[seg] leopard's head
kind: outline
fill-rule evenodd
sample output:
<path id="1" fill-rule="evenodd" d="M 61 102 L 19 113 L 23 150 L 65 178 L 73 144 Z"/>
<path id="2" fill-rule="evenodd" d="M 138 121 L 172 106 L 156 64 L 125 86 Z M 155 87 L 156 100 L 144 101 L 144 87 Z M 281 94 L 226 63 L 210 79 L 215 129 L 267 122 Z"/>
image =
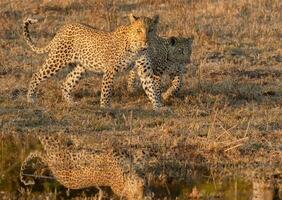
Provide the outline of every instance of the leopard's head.
<path id="1" fill-rule="evenodd" d="M 159 21 L 159 16 L 155 16 L 152 18 L 147 17 L 143 16 L 139 17 L 132 15 L 129 16 L 131 24 L 128 26 L 130 27 L 128 33 L 128 49 L 133 52 L 140 52 L 145 51 L 147 50 L 149 46 L 149 42 L 150 38 L 154 36 L 156 34 L 157 26 L 157 25 Z"/>

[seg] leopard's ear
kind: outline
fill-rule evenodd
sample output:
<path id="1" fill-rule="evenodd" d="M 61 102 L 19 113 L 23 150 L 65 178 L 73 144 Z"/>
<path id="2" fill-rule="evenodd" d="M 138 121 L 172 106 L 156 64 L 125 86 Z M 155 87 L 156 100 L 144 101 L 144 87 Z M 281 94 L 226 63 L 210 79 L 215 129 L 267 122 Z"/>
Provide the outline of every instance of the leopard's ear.
<path id="1" fill-rule="evenodd" d="M 173 36 L 169 38 L 169 44 L 173 46 L 175 45 L 177 39 L 175 39 L 177 38 Z"/>
<path id="2" fill-rule="evenodd" d="M 153 22 L 156 24 L 159 23 L 159 17 L 160 19 L 159 15 L 155 15 L 153 18 Z"/>
<path id="3" fill-rule="evenodd" d="M 131 13 L 129 16 L 130 23 L 131 22 L 133 22 L 139 19 L 140 18 L 136 16 Z"/>
<path id="4" fill-rule="evenodd" d="M 195 38 L 194 35 L 191 35 L 189 38 L 189 40 L 193 42 L 194 38 Z"/>

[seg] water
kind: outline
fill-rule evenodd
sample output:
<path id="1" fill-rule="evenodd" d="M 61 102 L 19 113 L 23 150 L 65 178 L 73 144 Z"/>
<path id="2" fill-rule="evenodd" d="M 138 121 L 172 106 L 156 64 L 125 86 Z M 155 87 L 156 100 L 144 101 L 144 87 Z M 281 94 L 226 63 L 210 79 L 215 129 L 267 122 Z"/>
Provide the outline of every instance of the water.
<path id="1" fill-rule="evenodd" d="M 226 199 L 242 200 L 251 199 L 253 191 L 252 183 L 241 178 L 235 177 L 224 177 L 223 180 L 213 180 L 209 177 L 194 177 L 186 181 L 152 185 L 151 189 L 155 194 L 155 199 L 178 199 L 180 200 L 193 199 L 192 197 L 204 199 Z M 1 194 L 16 198 L 23 197 L 28 198 L 37 197 L 66 198 L 70 198 L 88 196 L 88 197 L 95 196 L 97 189 L 91 188 L 84 190 L 71 190 L 69 191 L 54 180 L 43 178 L 37 179 L 35 186 L 25 187 L 20 184 L 18 178 L 18 173 L 15 171 L 12 175 L 10 174 L 7 178 L 11 181 L 5 181 L 1 180 L 0 188 Z M 269 192 L 269 196 L 273 197 L 267 199 L 273 199 L 274 191 Z M 106 191 L 110 191 L 107 187 Z"/>
<path id="2" fill-rule="evenodd" d="M 186 177 L 169 177 L 155 179 L 150 182 L 150 189 L 155 193 L 155 199 L 177 199 L 181 200 L 192 199 L 209 199 L 244 200 L 277 200 L 282 198 L 282 190 L 281 171 L 272 171 L 265 174 L 255 168 L 246 170 L 241 168 L 237 169 L 225 167 L 224 169 L 218 168 L 209 168 L 208 166 L 194 167 L 186 170 L 190 172 Z M 0 167 L 0 199 L 53 199 L 70 199 L 76 197 L 93 197 L 99 191 L 95 188 L 89 188 L 82 190 L 68 190 L 61 185 L 52 177 L 48 178 L 50 174 L 44 174 L 47 176 L 36 179 L 36 184 L 32 186 L 24 186 L 19 179 L 19 175 L 21 163 L 25 158 L 29 152 L 35 149 L 41 149 L 41 146 L 37 142 L 30 139 L 29 146 L 22 142 L 22 138 L 12 139 L 7 137 L 4 142 L 3 137 L 1 142 Z M 112 196 L 113 194 L 109 188 L 103 188 L 104 192 L 104 196 Z M 266 169 L 262 171 L 268 171 Z"/>
<path id="3" fill-rule="evenodd" d="M 219 179 L 213 179 L 212 176 L 200 176 L 200 170 L 197 174 L 184 181 L 178 182 L 173 180 L 166 183 L 157 183 L 152 185 L 151 189 L 155 194 L 155 199 L 176 199 L 183 200 L 196 198 L 205 199 L 248 200 L 246 199 L 259 200 L 276 200 L 281 199 L 281 187 L 280 190 L 280 198 L 279 195 L 279 188 L 272 184 L 272 185 L 267 181 L 259 180 L 259 179 L 251 181 L 235 175 L 231 177 L 231 176 L 222 177 Z M 21 184 L 18 179 L 19 166 L 14 166 L 14 169 L 7 171 L 1 177 L 0 191 L 3 196 L 9 196 L 15 198 L 23 197 L 28 199 L 34 197 L 38 198 L 41 197 L 61 198 L 65 199 L 77 197 L 86 197 L 84 196 L 92 197 L 97 193 L 97 189 L 93 188 L 89 188 L 84 190 L 71 190 L 69 191 L 58 183 L 53 179 L 41 178 L 37 179 L 36 184 L 33 186 L 26 187 Z M 104 189 L 111 195 L 108 188 Z"/>

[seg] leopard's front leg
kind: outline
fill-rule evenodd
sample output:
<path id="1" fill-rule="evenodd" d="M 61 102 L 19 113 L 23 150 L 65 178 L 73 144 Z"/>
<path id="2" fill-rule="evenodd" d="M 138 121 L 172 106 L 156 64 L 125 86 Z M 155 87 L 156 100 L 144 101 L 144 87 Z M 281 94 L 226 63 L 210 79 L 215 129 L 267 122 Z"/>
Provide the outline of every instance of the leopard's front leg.
<path id="1" fill-rule="evenodd" d="M 161 80 L 161 76 L 153 75 L 155 76 L 153 76 L 156 87 L 156 89 L 157 95 L 161 97 L 162 89 Z"/>
<path id="2" fill-rule="evenodd" d="M 115 74 L 116 74 L 114 70 L 107 70 L 103 76 L 102 85 L 101 94 L 100 105 L 102 108 L 106 108 L 110 107 L 112 93 L 113 87 L 113 83 Z"/>
<path id="3" fill-rule="evenodd" d="M 166 92 L 165 91 L 162 95 L 163 100 L 169 100 L 169 98 L 178 93 L 181 88 L 183 85 L 183 67 L 179 67 L 177 71 L 175 73 L 171 73 L 170 76 L 171 77 L 173 77 L 172 83 L 171 87 L 168 88 Z"/>
<path id="4" fill-rule="evenodd" d="M 137 83 L 136 84 L 137 80 L 137 74 L 136 70 L 132 69 L 134 70 L 132 70 L 129 72 L 128 81 L 128 85 L 127 87 L 129 92 L 132 93 L 135 91 Z"/>
<path id="5" fill-rule="evenodd" d="M 157 92 L 157 86 L 156 81 L 155 81 L 150 59 L 147 54 L 145 54 L 141 56 L 140 57 L 136 62 L 137 71 L 141 81 L 143 89 L 144 89 L 146 94 L 149 98 L 151 102 L 153 105 L 154 110 L 157 110 L 163 106 L 162 102 L 161 101 L 160 94 L 161 93 Z"/>

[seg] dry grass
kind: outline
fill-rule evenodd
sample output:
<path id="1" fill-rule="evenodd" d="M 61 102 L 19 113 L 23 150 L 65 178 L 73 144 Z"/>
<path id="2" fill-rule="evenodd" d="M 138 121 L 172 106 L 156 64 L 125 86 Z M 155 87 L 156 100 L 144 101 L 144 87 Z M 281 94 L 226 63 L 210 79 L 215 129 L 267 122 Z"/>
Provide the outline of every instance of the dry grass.
<path id="1" fill-rule="evenodd" d="M 158 146 L 159 157 L 165 157 L 167 161 L 158 161 L 162 163 L 185 164 L 205 164 L 208 168 L 217 163 L 260 163 L 262 167 L 269 162 L 281 174 L 282 146 L 282 45 L 281 41 L 282 33 L 282 3 L 278 0 L 264 0 L 252 1 L 242 0 L 228 1 L 218 0 L 186 1 L 182 0 L 174 1 L 145 0 L 117 1 L 38 1 L 32 0 L 27 4 L 23 1 L 1 1 L 0 6 L 1 10 L 0 17 L 0 97 L 1 163 L 0 193 L 4 184 L 9 185 L 18 184 L 15 174 L 20 163 L 31 149 L 38 148 L 38 143 L 25 133 L 36 134 L 38 128 L 47 132 L 63 131 L 89 135 L 102 140 L 125 141 L 131 144 L 137 144 L 144 148 Z M 39 17 L 42 22 L 32 28 L 31 34 L 38 45 L 45 45 L 63 24 L 74 21 L 89 24 L 104 30 L 112 30 L 117 26 L 128 22 L 127 15 L 132 12 L 138 15 L 151 16 L 158 13 L 160 17 L 159 34 L 164 36 L 181 35 L 187 36 L 194 35 L 195 39 L 191 65 L 187 66 L 185 78 L 185 87 L 178 96 L 167 102 L 167 106 L 172 107 L 173 113 L 157 113 L 153 112 L 147 98 L 141 89 L 133 96 L 126 93 L 126 77 L 122 76 L 116 81 L 113 99 L 113 109 L 110 111 L 99 108 L 99 101 L 101 77 L 90 73 L 82 80 L 75 94 L 80 103 L 78 107 L 68 108 L 61 96 L 60 85 L 68 70 L 64 70 L 57 76 L 42 85 L 38 104 L 32 105 L 26 102 L 27 87 L 33 73 L 38 70 L 46 56 L 36 55 L 28 48 L 22 36 L 22 20 L 29 16 Z M 9 192 L 13 189 L 5 187 Z"/>

